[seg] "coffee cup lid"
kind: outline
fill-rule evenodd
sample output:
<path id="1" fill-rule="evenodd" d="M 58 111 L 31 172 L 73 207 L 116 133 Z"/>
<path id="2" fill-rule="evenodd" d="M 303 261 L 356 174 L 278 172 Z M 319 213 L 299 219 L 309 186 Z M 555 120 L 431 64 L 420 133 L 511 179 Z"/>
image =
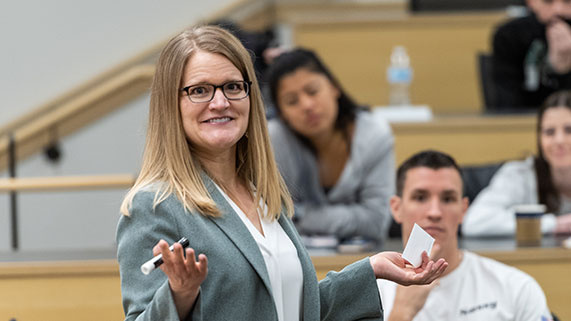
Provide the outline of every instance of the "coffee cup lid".
<path id="1" fill-rule="evenodd" d="M 546 209 L 546 206 L 542 204 L 521 204 L 513 206 L 514 211 L 517 213 L 527 214 L 528 212 L 529 214 L 536 213 L 545 213 Z"/>

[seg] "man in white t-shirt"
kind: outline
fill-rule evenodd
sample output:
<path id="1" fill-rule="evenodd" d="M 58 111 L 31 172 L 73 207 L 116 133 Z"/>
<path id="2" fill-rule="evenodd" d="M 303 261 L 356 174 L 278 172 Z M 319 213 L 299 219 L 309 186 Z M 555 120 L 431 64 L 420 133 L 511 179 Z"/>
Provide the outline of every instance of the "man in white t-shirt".
<path id="1" fill-rule="evenodd" d="M 390 202 L 392 213 L 396 221 L 402 225 L 403 240 L 407 240 L 415 222 L 436 239 L 431 255 L 432 259 L 443 258 L 450 264 L 441 278 L 429 285 L 404 287 L 388 281 L 378 280 L 385 320 L 439 320 L 487 320 L 537 321 L 551 320 L 544 293 L 538 284 L 532 277 L 517 269 L 458 248 L 457 231 L 468 206 L 468 199 L 462 196 L 463 184 L 458 166 L 450 156 L 436 151 L 425 151 L 414 155 L 403 163 L 397 171 L 397 195 L 392 197 Z"/>

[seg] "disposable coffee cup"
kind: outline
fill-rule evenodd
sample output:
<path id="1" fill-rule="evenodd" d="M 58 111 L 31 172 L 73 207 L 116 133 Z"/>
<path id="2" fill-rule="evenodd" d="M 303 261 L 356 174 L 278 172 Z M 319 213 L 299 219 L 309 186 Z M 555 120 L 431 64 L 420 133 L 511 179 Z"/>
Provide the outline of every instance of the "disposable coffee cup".
<path id="1" fill-rule="evenodd" d="M 518 246 L 533 246 L 540 245 L 542 237 L 541 228 L 541 218 L 546 209 L 545 205 L 539 204 L 523 204 L 514 206 L 514 208 L 516 219 L 516 239 Z"/>

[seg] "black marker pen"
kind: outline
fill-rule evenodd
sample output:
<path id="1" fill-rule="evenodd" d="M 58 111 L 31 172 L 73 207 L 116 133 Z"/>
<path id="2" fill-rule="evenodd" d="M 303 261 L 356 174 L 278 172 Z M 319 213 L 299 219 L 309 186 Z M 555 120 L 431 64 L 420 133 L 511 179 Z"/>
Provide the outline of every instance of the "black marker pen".
<path id="1" fill-rule="evenodd" d="M 148 261 L 141 265 L 141 270 L 143 274 L 147 275 L 154 270 L 160 266 L 163 262 L 162 258 L 162 254 L 159 254 Z M 178 241 L 176 242 L 182 245 L 183 249 L 189 246 L 189 240 L 184 237 Z M 172 252 L 174 249 L 174 244 L 169 247 L 169 250 Z"/>

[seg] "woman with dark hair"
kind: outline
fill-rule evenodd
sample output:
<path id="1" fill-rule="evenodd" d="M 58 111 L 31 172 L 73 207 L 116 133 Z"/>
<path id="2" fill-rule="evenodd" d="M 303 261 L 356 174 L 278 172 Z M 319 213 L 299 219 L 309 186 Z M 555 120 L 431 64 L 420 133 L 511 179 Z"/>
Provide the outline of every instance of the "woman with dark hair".
<path id="1" fill-rule="evenodd" d="M 386 237 L 390 219 L 388 200 L 394 193 L 394 139 L 388 123 L 373 112 L 358 106 L 343 90 L 340 84 L 313 51 L 297 49 L 279 56 L 270 67 L 267 78 L 271 98 L 279 116 L 270 122 L 269 127 L 276 160 L 295 202 L 295 219 L 298 230 L 305 235 L 335 235 L 341 240 L 354 237 L 361 237 L 379 242 Z"/>
<path id="2" fill-rule="evenodd" d="M 543 233 L 571 234 L 571 91 L 566 90 L 557 92 L 549 96 L 545 101 L 538 114 L 537 135 L 538 155 L 525 160 L 508 162 L 499 169 L 492 179 L 489 186 L 478 195 L 469 209 L 462 225 L 462 231 L 464 235 L 472 236 L 481 235 L 503 235 L 514 234 L 516 225 L 514 211 L 512 207 L 519 204 L 537 203 L 546 205 L 547 214 L 543 215 L 541 224 Z"/>

